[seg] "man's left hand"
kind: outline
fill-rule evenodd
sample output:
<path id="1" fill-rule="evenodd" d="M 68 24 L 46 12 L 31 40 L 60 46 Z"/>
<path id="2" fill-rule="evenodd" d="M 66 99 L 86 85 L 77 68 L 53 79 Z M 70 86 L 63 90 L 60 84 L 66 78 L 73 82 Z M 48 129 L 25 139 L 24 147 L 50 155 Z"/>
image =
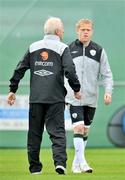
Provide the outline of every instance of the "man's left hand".
<path id="1" fill-rule="evenodd" d="M 112 101 L 112 97 L 111 93 L 105 93 L 104 96 L 104 103 L 107 105 L 111 103 Z"/>
<path id="2" fill-rule="evenodd" d="M 80 91 L 78 92 L 74 92 L 74 95 L 76 99 L 81 99 L 81 92 Z"/>

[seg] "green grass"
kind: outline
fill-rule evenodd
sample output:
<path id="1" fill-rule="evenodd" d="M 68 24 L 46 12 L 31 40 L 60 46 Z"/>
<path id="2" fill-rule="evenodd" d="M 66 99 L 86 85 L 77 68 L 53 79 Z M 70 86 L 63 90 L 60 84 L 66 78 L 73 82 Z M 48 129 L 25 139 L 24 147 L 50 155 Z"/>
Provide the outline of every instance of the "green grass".
<path id="1" fill-rule="evenodd" d="M 125 178 L 125 150 L 123 149 L 118 148 L 115 148 L 111 149 L 87 149 L 86 152 L 86 156 L 89 163 L 93 167 L 94 171 L 92 174 L 73 174 L 71 171 L 71 167 L 72 161 L 74 154 L 74 150 L 72 149 L 68 149 L 67 151 L 68 155 L 67 168 L 67 175 L 65 176 L 61 175 L 57 175 L 54 169 L 51 150 L 49 149 L 41 149 L 41 159 L 44 167 L 43 168 L 43 173 L 40 175 L 30 175 L 29 170 L 28 172 L 27 151 L 24 149 L 0 149 L 0 180 L 58 180 L 91 180 L 124 180 Z"/>

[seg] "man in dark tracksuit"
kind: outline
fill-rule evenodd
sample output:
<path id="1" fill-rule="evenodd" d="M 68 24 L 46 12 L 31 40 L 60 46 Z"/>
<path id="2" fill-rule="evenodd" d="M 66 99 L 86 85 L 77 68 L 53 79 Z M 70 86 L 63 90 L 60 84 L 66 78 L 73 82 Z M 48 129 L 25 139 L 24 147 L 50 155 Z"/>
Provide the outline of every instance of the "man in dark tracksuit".
<path id="1" fill-rule="evenodd" d="M 29 119 L 28 144 L 28 158 L 30 166 L 29 167 L 30 172 L 34 174 L 39 174 L 42 169 L 42 164 L 39 159 L 40 149 L 42 139 L 42 135 L 44 130 L 44 125 L 46 125 L 46 128 L 52 142 L 52 147 L 55 169 L 58 174 L 65 174 L 66 162 L 67 158 L 66 151 L 66 141 L 64 123 L 64 104 L 65 100 L 66 90 L 64 86 L 64 73 L 67 78 L 70 85 L 74 92 L 74 96 L 80 100 L 80 85 L 75 71 L 75 67 L 72 60 L 69 49 L 64 43 L 60 42 L 64 32 L 63 25 L 59 18 L 49 18 L 46 22 L 44 26 L 44 30 L 45 34 L 43 40 L 38 41 L 30 45 L 29 49 L 22 60 L 18 64 L 10 81 L 10 92 L 8 96 L 8 102 L 11 106 L 15 100 L 15 94 L 18 88 L 18 84 L 23 77 L 27 69 L 30 69 L 30 96 Z"/>

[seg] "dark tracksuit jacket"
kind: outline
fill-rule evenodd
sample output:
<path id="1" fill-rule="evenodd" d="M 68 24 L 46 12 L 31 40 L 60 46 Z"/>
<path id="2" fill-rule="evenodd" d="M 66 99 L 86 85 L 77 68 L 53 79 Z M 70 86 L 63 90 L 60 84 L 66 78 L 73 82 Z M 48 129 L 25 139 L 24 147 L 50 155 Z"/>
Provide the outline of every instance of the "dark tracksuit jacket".
<path id="1" fill-rule="evenodd" d="M 72 89 L 76 92 L 80 90 L 80 85 L 75 71 L 75 67 L 72 61 L 72 59 L 68 46 L 61 42 L 60 41 L 58 36 L 54 35 L 46 35 L 43 40 L 38 41 L 30 45 L 29 49 L 23 58 L 19 63 L 16 68 L 12 77 L 10 80 L 10 91 L 15 93 L 17 91 L 19 82 L 21 78 L 23 78 L 24 74 L 27 69 L 30 69 L 30 103 L 51 103 L 64 102 L 64 99 L 66 94 L 66 90 L 64 86 L 64 73 L 67 79 L 68 77 L 68 81 Z"/>

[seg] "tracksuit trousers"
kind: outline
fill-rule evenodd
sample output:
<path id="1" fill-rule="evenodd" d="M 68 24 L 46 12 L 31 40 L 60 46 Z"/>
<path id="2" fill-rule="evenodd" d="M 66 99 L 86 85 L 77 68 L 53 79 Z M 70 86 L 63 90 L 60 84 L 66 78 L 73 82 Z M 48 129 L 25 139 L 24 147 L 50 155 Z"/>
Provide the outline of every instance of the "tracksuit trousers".
<path id="1" fill-rule="evenodd" d="M 40 161 L 40 151 L 42 139 L 43 131 L 44 133 L 44 126 L 45 126 L 50 138 L 52 143 L 52 147 L 53 157 L 55 167 L 58 165 L 63 165 L 61 166 L 66 167 L 67 156 L 66 151 L 66 139 L 64 121 L 64 107 L 65 107 L 64 103 L 47 104 L 37 103 L 31 103 L 29 109 L 29 125 L 28 136 L 27 145 L 28 153 L 29 169 L 31 173 L 36 172 L 38 172 L 42 170 L 42 164 Z"/>

